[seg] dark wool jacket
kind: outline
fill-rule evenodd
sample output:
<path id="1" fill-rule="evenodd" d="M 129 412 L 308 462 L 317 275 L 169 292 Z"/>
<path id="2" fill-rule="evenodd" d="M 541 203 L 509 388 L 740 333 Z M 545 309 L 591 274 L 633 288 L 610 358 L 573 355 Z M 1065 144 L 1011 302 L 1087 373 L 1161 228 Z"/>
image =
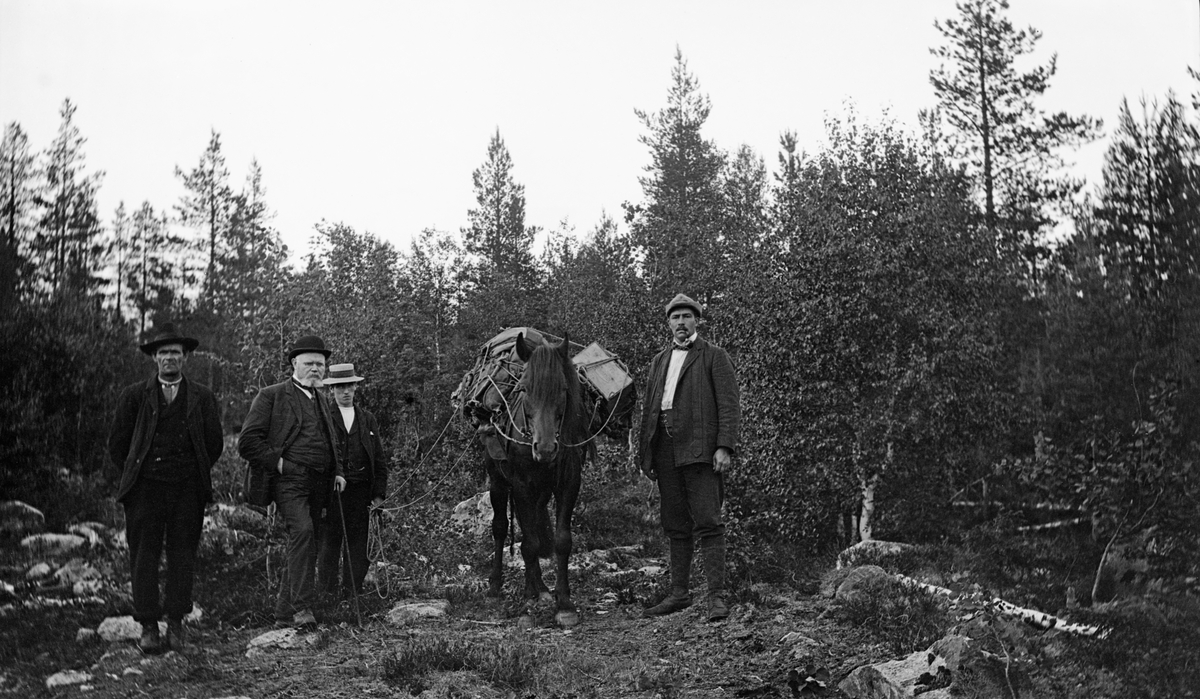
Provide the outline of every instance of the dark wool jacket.
<path id="1" fill-rule="evenodd" d="M 147 381 L 141 381 L 125 388 L 120 395 L 109 438 L 109 454 L 113 464 L 122 468 L 117 496 L 117 501 L 123 501 L 135 484 L 152 443 L 158 420 L 160 384 L 156 374 Z M 213 393 L 205 387 L 185 379 L 186 417 L 188 431 L 196 459 L 197 474 L 207 503 L 212 497 L 211 469 L 223 451 L 223 444 L 219 406 Z"/>
<path id="2" fill-rule="evenodd" d="M 238 452 L 252 467 L 274 478 L 278 473 L 278 464 L 282 455 L 299 434 L 301 423 L 301 410 L 298 401 L 309 399 L 301 394 L 290 377 L 282 382 L 260 389 L 252 403 L 238 439 Z M 339 451 L 334 447 L 335 461 L 335 475 L 342 476 L 343 470 Z M 336 434 L 329 411 L 324 410 L 328 432 L 332 440 Z"/>
<path id="3" fill-rule="evenodd" d="M 740 422 L 740 395 L 735 371 L 726 351 L 698 337 L 685 358 L 676 387 L 672 410 L 676 464 L 711 463 L 717 447 L 725 447 L 733 454 L 737 451 Z M 643 405 L 641 430 L 639 442 L 639 462 L 646 473 L 652 468 L 652 444 L 657 428 L 667 373 L 673 349 L 669 347 L 656 355 L 651 362 L 647 390 Z"/>
<path id="4" fill-rule="evenodd" d="M 327 403 L 329 412 L 333 417 L 339 442 L 339 453 L 341 448 L 341 442 L 352 437 L 358 437 L 368 460 L 368 475 L 370 479 L 372 497 L 386 498 L 388 471 L 388 461 L 382 445 L 378 423 L 373 414 L 360 406 L 354 406 L 355 414 L 354 426 L 355 432 L 348 434 L 339 407 L 331 400 Z M 343 464 L 348 468 L 350 464 Z"/>

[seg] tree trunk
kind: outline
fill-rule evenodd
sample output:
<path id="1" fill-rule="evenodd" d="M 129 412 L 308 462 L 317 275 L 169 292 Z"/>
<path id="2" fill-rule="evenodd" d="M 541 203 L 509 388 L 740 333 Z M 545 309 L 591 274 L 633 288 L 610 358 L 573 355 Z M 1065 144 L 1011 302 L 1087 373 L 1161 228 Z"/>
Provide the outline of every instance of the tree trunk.
<path id="1" fill-rule="evenodd" d="M 873 523 L 875 507 L 875 493 L 879 480 L 879 474 L 861 478 L 862 492 L 862 502 L 861 513 L 858 525 L 858 532 L 861 541 L 873 541 Z"/>

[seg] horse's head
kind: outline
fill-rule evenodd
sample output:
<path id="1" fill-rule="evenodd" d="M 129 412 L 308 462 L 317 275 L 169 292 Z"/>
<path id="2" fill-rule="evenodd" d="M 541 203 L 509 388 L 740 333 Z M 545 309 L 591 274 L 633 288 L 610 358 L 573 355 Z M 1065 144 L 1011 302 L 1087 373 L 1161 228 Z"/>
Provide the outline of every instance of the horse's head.
<path id="1" fill-rule="evenodd" d="M 516 347 L 518 355 L 525 365 L 518 386 L 523 392 L 523 413 L 524 431 L 530 439 L 533 458 L 540 463 L 552 462 L 564 446 L 564 437 L 574 438 L 579 417 L 579 385 L 576 371 L 568 356 L 569 341 L 565 334 L 562 343 L 553 345 L 544 341 L 532 350 L 527 348 L 523 333 L 517 337 Z"/>

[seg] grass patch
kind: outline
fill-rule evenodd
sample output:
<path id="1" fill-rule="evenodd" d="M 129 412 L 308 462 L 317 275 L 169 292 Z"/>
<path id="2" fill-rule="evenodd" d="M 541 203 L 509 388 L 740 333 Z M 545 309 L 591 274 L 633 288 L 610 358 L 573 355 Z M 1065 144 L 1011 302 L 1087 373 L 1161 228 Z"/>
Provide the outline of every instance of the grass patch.
<path id="1" fill-rule="evenodd" d="M 531 690 L 536 693 L 549 679 L 560 690 L 575 676 L 579 691 L 593 686 L 605 670 L 595 668 L 598 661 L 571 654 L 556 644 L 542 645 L 520 633 L 468 638 L 442 631 L 412 637 L 383 660 L 380 676 L 390 684 L 416 695 L 428 688 L 433 675 L 443 673 L 471 672 L 493 687 L 507 691 Z"/>
<path id="2" fill-rule="evenodd" d="M 925 648 L 942 636 L 952 623 L 946 604 L 925 591 L 904 585 L 891 577 L 874 580 L 850 599 L 837 601 L 834 608 L 837 618 L 871 631 L 896 654 L 902 654 Z"/>

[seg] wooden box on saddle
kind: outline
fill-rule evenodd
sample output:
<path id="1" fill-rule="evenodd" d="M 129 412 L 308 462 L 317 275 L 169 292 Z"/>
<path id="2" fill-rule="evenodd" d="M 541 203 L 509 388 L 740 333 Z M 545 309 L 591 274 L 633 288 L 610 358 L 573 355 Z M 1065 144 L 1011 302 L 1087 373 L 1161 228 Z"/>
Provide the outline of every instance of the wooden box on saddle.
<path id="1" fill-rule="evenodd" d="M 546 340 L 561 343 L 561 338 L 530 327 L 515 327 L 504 330 L 482 346 L 474 366 L 466 373 L 452 396 L 452 404 L 475 426 L 477 434 L 493 459 L 506 459 L 505 448 L 501 435 L 509 423 L 509 397 L 521 376 L 524 366 L 516 351 L 517 337 L 523 334 L 528 348 L 532 349 Z M 637 396 L 633 380 L 623 362 L 594 341 L 580 350 L 572 359 L 580 378 L 591 414 L 591 434 L 603 433 L 618 439 L 627 439 L 632 420 L 632 412 Z M 581 346 L 571 342 L 573 349 Z"/>

